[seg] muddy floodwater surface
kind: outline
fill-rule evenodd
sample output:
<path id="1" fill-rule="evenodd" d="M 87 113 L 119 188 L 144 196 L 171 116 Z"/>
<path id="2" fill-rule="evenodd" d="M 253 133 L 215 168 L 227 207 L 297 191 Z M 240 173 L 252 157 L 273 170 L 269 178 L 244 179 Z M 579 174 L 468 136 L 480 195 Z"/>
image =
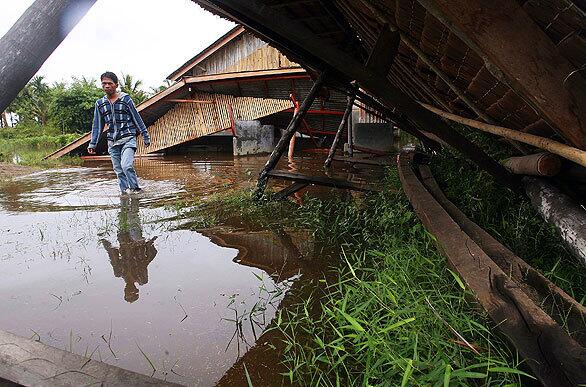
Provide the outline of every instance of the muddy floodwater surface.
<path id="1" fill-rule="evenodd" d="M 175 219 L 174 202 L 205 198 L 212 194 L 252 185 L 267 157 L 237 158 L 222 156 L 204 159 L 172 158 L 137 160 L 136 168 L 145 192 L 138 197 L 121 197 L 109 162 L 91 162 L 79 167 L 37 172 L 0 185 L 0 329 L 134 371 L 183 384 L 214 385 L 251 346 L 268 326 L 290 288 L 310 271 L 322 266 L 315 257 L 313 241 L 302 232 L 279 233 L 269 230 L 249 230 L 244 223 L 238 227 L 217 227 L 199 231 L 183 230 Z M 302 171 L 321 170 L 322 157 L 309 155 L 296 160 L 298 164 L 280 167 Z M 339 168 L 340 177 L 356 179 L 355 171 Z"/>

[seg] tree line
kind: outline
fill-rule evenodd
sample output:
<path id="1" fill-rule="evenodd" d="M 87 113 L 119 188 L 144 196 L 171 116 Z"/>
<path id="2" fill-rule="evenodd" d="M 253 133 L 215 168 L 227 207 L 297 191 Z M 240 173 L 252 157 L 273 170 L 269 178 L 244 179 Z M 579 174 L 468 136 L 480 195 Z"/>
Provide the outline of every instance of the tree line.
<path id="1" fill-rule="evenodd" d="M 43 76 L 35 76 L 21 91 L 6 111 L 11 114 L 13 126 L 32 126 L 51 127 L 62 134 L 75 133 L 84 133 L 91 130 L 95 101 L 104 95 L 102 89 L 98 87 L 96 79 L 78 78 L 74 77 L 70 83 L 58 82 L 49 84 Z M 127 74 L 120 78 L 120 89 L 131 96 L 136 105 L 140 104 L 151 96 L 165 89 L 168 85 L 163 85 L 157 88 L 151 88 L 150 92 L 146 92 L 141 87 L 143 82 Z M 4 125 L 10 124 L 3 113 Z"/>

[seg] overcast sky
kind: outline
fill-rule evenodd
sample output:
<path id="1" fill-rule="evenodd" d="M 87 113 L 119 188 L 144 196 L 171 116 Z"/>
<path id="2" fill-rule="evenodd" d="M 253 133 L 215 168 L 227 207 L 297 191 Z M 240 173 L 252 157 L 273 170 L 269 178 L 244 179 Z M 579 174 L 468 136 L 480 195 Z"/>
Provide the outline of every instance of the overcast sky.
<path id="1" fill-rule="evenodd" d="M 44 64 L 39 73 L 47 78 L 50 82 L 63 80 L 67 81 L 73 76 L 84 76 L 97 79 L 102 72 L 109 70 L 121 74 L 130 74 L 143 81 L 145 89 L 161 85 L 166 76 L 233 27 L 233 24 L 207 12 L 190 0 L 98 0 L 95 4 Z M 34 0 L 0 0 L 0 36 L 4 35 Z"/>

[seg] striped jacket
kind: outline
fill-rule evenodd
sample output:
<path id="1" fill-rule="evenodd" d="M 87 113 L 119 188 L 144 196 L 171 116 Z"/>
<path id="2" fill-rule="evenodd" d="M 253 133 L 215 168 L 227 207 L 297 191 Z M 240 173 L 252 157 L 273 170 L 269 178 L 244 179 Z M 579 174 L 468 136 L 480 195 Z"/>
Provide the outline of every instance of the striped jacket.
<path id="1" fill-rule="evenodd" d="M 113 104 L 108 100 L 107 95 L 96 101 L 90 143 L 88 148 L 95 148 L 99 139 L 100 135 L 106 124 L 108 124 L 107 137 L 108 141 L 114 142 L 126 137 L 136 136 L 140 133 L 143 137 L 146 146 L 150 143 L 150 139 L 147 129 L 134 104 L 130 96 L 121 92 L 117 100 Z"/>

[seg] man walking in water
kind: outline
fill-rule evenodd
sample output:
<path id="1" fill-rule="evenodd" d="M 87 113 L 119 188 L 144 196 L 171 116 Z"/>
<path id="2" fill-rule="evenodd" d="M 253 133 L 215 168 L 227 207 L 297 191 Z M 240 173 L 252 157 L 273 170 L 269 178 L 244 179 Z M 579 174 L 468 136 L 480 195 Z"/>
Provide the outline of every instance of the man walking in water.
<path id="1" fill-rule="evenodd" d="M 107 126 L 108 153 L 110 154 L 113 167 L 118 179 L 120 189 L 122 194 L 131 193 L 139 193 L 141 189 L 138 184 L 138 179 L 133 165 L 135 152 L 137 147 L 136 138 L 141 133 L 146 147 L 150 146 L 150 138 L 145 125 L 136 109 L 130 96 L 122 92 L 117 92 L 118 78 L 113 72 L 106 72 L 100 76 L 102 88 L 106 95 L 96 101 L 90 143 L 88 147 L 88 153 L 94 154 L 101 133 Z"/>

